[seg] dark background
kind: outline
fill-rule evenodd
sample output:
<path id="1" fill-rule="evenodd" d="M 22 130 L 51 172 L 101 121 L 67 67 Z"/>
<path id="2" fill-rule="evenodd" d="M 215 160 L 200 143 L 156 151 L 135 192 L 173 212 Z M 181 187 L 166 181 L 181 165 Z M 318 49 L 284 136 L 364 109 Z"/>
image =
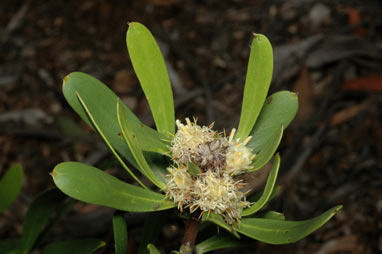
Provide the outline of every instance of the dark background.
<path id="1" fill-rule="evenodd" d="M 252 32 L 265 34 L 271 41 L 274 48 L 275 62 L 274 78 L 270 91 L 291 90 L 298 92 L 300 107 L 296 119 L 286 131 L 279 150 L 283 161 L 278 182 L 283 186 L 280 195 L 270 204 L 270 208 L 284 213 L 288 220 L 303 220 L 317 215 L 339 203 L 345 207 L 321 229 L 297 243 L 284 246 L 271 246 L 253 241 L 240 253 L 382 253 L 382 93 L 382 38 L 381 1 L 264 1 L 216 1 L 145 0 L 137 1 L 33 1 L 1 0 L 0 7 L 0 168 L 2 175 L 12 162 L 21 162 L 26 175 L 21 196 L 0 218 L 0 239 L 20 236 L 22 229 L 22 222 L 28 205 L 38 193 L 53 185 L 49 173 L 58 162 L 70 160 L 85 162 L 105 169 L 110 173 L 129 181 L 127 176 L 103 145 L 99 137 L 91 132 L 65 102 L 61 92 L 61 83 L 64 76 L 73 71 L 82 71 L 93 75 L 111 87 L 146 124 L 153 124 L 149 109 L 129 61 L 125 41 L 127 21 L 138 21 L 146 25 L 158 40 L 168 66 L 174 91 L 177 118 L 198 117 L 200 123 L 208 124 L 215 120 L 215 129 L 230 129 L 238 124 L 241 102 Z M 48 241 L 88 237 L 97 237 L 108 242 L 98 253 L 113 253 L 111 221 L 112 210 L 81 203 L 77 203 L 55 228 Z M 179 246 L 184 226 L 176 216 L 170 213 L 162 231 L 157 246 L 167 253 Z M 130 254 L 138 247 L 144 216 L 128 214 Z M 263 182 L 261 176 L 254 176 L 258 183 L 256 189 Z M 230 250 L 222 253 L 238 253 L 240 250 Z"/>

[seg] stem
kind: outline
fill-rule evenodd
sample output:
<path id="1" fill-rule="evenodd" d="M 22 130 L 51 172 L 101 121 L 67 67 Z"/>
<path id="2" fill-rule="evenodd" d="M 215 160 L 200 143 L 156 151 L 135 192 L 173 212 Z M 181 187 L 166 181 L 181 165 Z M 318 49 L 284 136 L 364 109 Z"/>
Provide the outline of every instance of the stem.
<path id="1" fill-rule="evenodd" d="M 180 248 L 180 253 L 183 254 L 192 254 L 194 249 L 195 242 L 198 231 L 201 224 L 196 218 L 190 217 L 187 222 L 184 238 L 182 244 Z"/>

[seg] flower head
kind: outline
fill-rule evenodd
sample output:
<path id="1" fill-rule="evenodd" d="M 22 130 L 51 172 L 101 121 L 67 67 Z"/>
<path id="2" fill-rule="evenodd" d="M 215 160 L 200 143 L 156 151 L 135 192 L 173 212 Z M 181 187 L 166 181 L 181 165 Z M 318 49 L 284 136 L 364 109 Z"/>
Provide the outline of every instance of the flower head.
<path id="1" fill-rule="evenodd" d="M 249 141 L 250 137 L 243 142 L 238 139 L 234 141 L 235 129 L 233 129 L 229 137 L 212 130 L 212 125 L 208 126 L 200 126 L 186 118 L 186 125 L 183 125 L 178 119 L 176 122 L 178 129 L 172 141 L 170 150 L 174 165 L 168 168 L 169 173 L 166 191 L 166 196 L 171 198 L 178 203 L 178 209 L 182 211 L 188 207 L 191 213 L 199 209 L 202 213 L 207 212 L 211 212 L 222 215 L 227 223 L 231 224 L 236 220 L 240 219 L 243 208 L 248 207 L 250 203 L 246 199 L 245 195 L 242 191 L 244 184 L 241 180 L 236 179 L 236 176 L 243 173 L 247 170 L 252 168 L 251 166 L 254 156 L 251 151 L 246 145 Z M 201 169 L 201 173 L 192 175 L 188 171 L 188 163 L 192 163 Z"/>

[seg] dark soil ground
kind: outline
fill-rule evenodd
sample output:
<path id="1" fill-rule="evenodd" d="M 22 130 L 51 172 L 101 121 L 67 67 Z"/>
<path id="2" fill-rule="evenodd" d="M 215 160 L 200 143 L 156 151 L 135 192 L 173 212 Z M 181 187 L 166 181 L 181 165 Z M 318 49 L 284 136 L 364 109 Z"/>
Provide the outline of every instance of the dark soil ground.
<path id="1" fill-rule="evenodd" d="M 252 32 L 266 34 L 274 46 L 275 62 L 274 79 L 270 91 L 293 90 L 299 94 L 300 108 L 294 123 L 286 131 L 279 151 L 282 158 L 281 175 L 277 181 L 283 186 L 281 193 L 270 203 L 269 208 L 283 212 L 288 220 L 303 220 L 317 215 L 336 204 L 343 204 L 343 209 L 321 229 L 297 243 L 281 246 L 274 246 L 252 241 L 245 247 L 216 253 L 302 253 L 331 254 L 382 253 L 382 25 L 380 1 L 297 1 L 247 1 L 243 0 L 217 1 L 144 0 L 138 1 L 61 1 L 37 1 L 1 0 L 0 7 L 0 163 L 1 174 L 14 162 L 21 162 L 26 175 L 21 196 L 0 218 L 0 239 L 21 236 L 23 219 L 28 205 L 38 193 L 54 185 L 49 174 L 58 162 L 71 160 L 84 162 L 107 169 L 113 174 L 126 179 L 126 174 L 107 151 L 98 136 L 92 133 L 66 103 L 61 92 L 63 76 L 75 70 L 91 74 L 110 86 L 146 124 L 153 124 L 148 106 L 130 63 L 125 43 L 127 21 L 138 21 L 146 25 L 158 40 L 167 61 L 174 91 L 177 119 L 195 115 L 203 125 L 215 121 L 216 129 L 230 129 L 238 125 L 243 88 Z M 88 205 L 78 202 L 56 227 L 46 241 L 91 237 L 96 237 L 108 242 L 98 253 L 114 253 L 111 220 L 112 210 Z M 159 237 L 158 247 L 166 254 L 179 246 L 185 225 L 171 213 Z M 127 215 L 129 227 L 129 253 L 134 253 L 138 247 L 144 216 L 131 214 Z M 80 138 L 73 138 L 77 132 L 86 133 Z"/>

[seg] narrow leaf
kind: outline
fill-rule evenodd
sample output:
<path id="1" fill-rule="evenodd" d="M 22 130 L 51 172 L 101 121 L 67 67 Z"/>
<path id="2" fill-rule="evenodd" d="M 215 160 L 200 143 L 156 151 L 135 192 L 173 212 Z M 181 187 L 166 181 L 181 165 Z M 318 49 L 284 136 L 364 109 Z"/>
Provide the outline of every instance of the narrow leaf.
<path id="1" fill-rule="evenodd" d="M 55 242 L 50 244 L 44 248 L 43 254 L 69 254 L 67 253 L 74 254 L 91 254 L 95 252 L 97 250 L 106 245 L 103 241 L 96 239 L 82 239 L 78 240 L 71 240 L 59 242 Z"/>
<path id="2" fill-rule="evenodd" d="M 16 163 L 11 166 L 0 181 L 0 213 L 9 207 L 14 200 L 15 200 L 19 193 L 22 187 L 23 179 L 23 172 L 22 168 L 20 164 Z"/>
<path id="3" fill-rule="evenodd" d="M 173 96 L 170 82 L 165 62 L 158 46 L 150 31 L 143 25 L 139 23 L 133 22 L 130 23 L 126 38 L 128 50 L 133 67 L 141 85 L 150 106 L 157 129 L 161 133 L 165 135 L 174 134 L 175 128 L 175 118 Z"/>
<path id="4" fill-rule="evenodd" d="M 267 212 L 261 216 L 261 218 L 275 220 L 280 220 L 284 221 L 285 219 L 285 218 L 284 214 L 274 211 L 269 211 Z"/>
<path id="5" fill-rule="evenodd" d="M 187 161 L 187 164 L 186 164 L 188 171 L 190 174 L 190 175 L 194 176 L 202 173 L 201 169 L 195 164 L 191 162 Z"/>
<path id="6" fill-rule="evenodd" d="M 252 202 L 258 202 L 258 201 L 261 197 L 263 193 L 261 192 L 259 192 L 247 198 L 247 201 Z M 281 188 L 281 186 L 279 185 L 274 187 L 270 196 L 268 200 L 268 202 L 274 199 Z"/>
<path id="7" fill-rule="evenodd" d="M 243 210 L 242 215 L 243 216 L 247 216 L 253 214 L 261 209 L 268 201 L 271 196 L 277 177 L 278 171 L 280 164 L 280 156 L 276 153 L 273 163 L 272 167 L 268 176 L 267 182 L 264 190 L 262 195 L 258 201 L 250 207 Z"/>
<path id="8" fill-rule="evenodd" d="M 105 85 L 100 81 L 93 77 L 87 74 L 79 72 L 73 72 L 65 77 L 63 83 L 63 93 L 65 98 L 70 105 L 88 125 L 93 126 L 87 114 L 78 99 L 76 93 L 80 94 L 92 115 L 107 139 L 116 150 L 125 158 L 134 163 L 127 145 L 118 135 L 119 131 L 120 131 L 117 119 L 116 104 L 118 97 Z M 165 141 L 163 143 L 164 136 L 147 126 L 142 124 L 138 118 L 124 105 L 122 106 L 126 108 L 131 119 L 132 119 L 134 132 L 139 137 L 141 144 L 141 148 L 145 151 L 164 153 L 168 151 Z"/>
<path id="9" fill-rule="evenodd" d="M 280 128 L 274 132 L 274 133 L 267 141 L 264 145 L 261 150 L 256 156 L 252 165 L 254 167 L 246 172 L 252 172 L 262 168 L 264 166 L 268 163 L 273 156 L 277 149 L 280 143 L 283 133 L 283 126 L 280 126 Z"/>
<path id="10" fill-rule="evenodd" d="M 242 107 L 238 131 L 236 137 L 244 140 L 250 133 L 257 119 L 266 98 L 272 78 L 273 66 L 273 54 L 272 47 L 267 37 L 261 34 L 255 34 L 252 42 L 244 91 Z"/>
<path id="11" fill-rule="evenodd" d="M 127 253 L 128 241 L 128 235 L 126 222 L 122 212 L 120 211 L 116 211 L 114 215 L 112 220 L 114 237 L 115 250 L 115 254 L 125 254 Z"/>
<path id="12" fill-rule="evenodd" d="M 212 213 L 208 214 L 209 213 L 204 213 L 202 217 L 202 222 L 208 221 L 214 223 L 219 226 L 223 228 L 234 235 L 236 238 L 240 239 L 240 238 L 239 234 L 235 231 L 235 229 L 233 225 L 228 225 L 224 220 L 221 215 L 216 214 Z"/>
<path id="13" fill-rule="evenodd" d="M 141 172 L 154 184 L 161 189 L 165 189 L 165 183 L 160 181 L 150 168 L 146 160 L 140 147 L 138 138 L 133 131 L 132 126 L 128 113 L 124 107 L 122 106 L 120 101 L 118 101 L 117 110 L 118 118 L 118 122 L 122 132 L 122 136 L 128 145 L 136 161 L 139 166 Z"/>
<path id="14" fill-rule="evenodd" d="M 258 218 L 246 218 L 241 220 L 240 226 L 237 231 L 249 237 L 266 243 L 275 244 L 283 244 L 292 243 L 297 241 L 303 238 L 313 232 L 319 228 L 329 220 L 336 212 L 342 208 L 342 206 L 337 206 L 330 209 L 324 213 L 314 218 L 304 221 L 288 221 L 274 220 Z"/>
<path id="15" fill-rule="evenodd" d="M 29 207 L 26 214 L 23 225 L 23 230 L 21 242 L 21 249 L 20 249 L 22 253 L 28 253 L 33 247 L 38 237 L 43 230 L 45 226 L 49 220 L 51 215 L 56 208 L 64 201 L 66 197 L 57 189 L 53 188 L 38 195 L 36 199 L 32 203 Z"/>
<path id="16" fill-rule="evenodd" d="M 59 189 L 69 196 L 81 201 L 93 204 L 105 206 L 125 211 L 138 212 L 143 212 L 163 210 L 177 206 L 173 202 L 164 199 L 164 195 L 126 183 L 94 167 L 76 162 L 64 162 L 57 165 L 51 174 L 56 185 Z"/>
<path id="17" fill-rule="evenodd" d="M 18 249 L 20 246 L 21 240 L 19 239 L 11 238 L 9 239 L 4 239 L 0 240 L 0 249 L 2 254 L 16 254 L 18 253 Z"/>
<path id="18" fill-rule="evenodd" d="M 160 254 L 160 251 L 152 244 L 148 244 L 147 246 L 147 250 L 148 250 L 150 254 Z"/>
<path id="19" fill-rule="evenodd" d="M 151 152 L 144 152 L 144 156 L 151 169 L 155 175 L 159 180 L 160 181 L 166 184 L 168 180 L 166 176 L 170 173 L 166 170 L 169 166 L 168 161 L 166 156 Z"/>
<path id="20" fill-rule="evenodd" d="M 166 218 L 169 217 L 168 211 L 161 211 L 153 213 L 148 213 L 146 216 L 144 224 L 143 232 L 140 243 L 138 254 L 146 254 L 148 249 L 148 244 L 156 244 L 158 238 L 162 227 L 166 221 Z"/>
<path id="21" fill-rule="evenodd" d="M 264 146 L 272 137 L 275 132 L 282 126 L 286 129 L 296 114 L 298 107 L 298 99 L 296 94 L 288 91 L 281 91 L 276 93 L 275 93 L 268 97 L 262 109 L 258 119 L 252 130 L 250 134 L 252 138 L 248 144 L 248 146 L 252 148 L 254 153 L 258 153 Z"/>
<path id="22" fill-rule="evenodd" d="M 231 248 L 239 246 L 241 246 L 241 242 L 238 240 L 230 236 L 223 236 L 215 235 L 200 243 L 195 246 L 195 253 L 198 254 L 202 254 L 206 253 L 210 251 L 226 248 Z"/>
<path id="23" fill-rule="evenodd" d="M 108 147 L 121 164 L 128 172 L 133 178 L 136 181 L 144 188 L 148 189 L 147 188 L 135 175 L 127 166 L 124 161 L 123 161 L 115 150 L 102 130 L 99 126 L 91 112 L 90 112 L 88 107 L 86 103 L 81 96 L 77 93 L 76 94 L 78 99 L 85 110 L 92 124 L 97 131 L 100 135 Z M 136 166 L 136 162 L 133 163 L 133 159 L 130 159 L 130 160 L 134 166 Z M 131 155 L 132 154 L 128 155 L 131 156 Z"/>

